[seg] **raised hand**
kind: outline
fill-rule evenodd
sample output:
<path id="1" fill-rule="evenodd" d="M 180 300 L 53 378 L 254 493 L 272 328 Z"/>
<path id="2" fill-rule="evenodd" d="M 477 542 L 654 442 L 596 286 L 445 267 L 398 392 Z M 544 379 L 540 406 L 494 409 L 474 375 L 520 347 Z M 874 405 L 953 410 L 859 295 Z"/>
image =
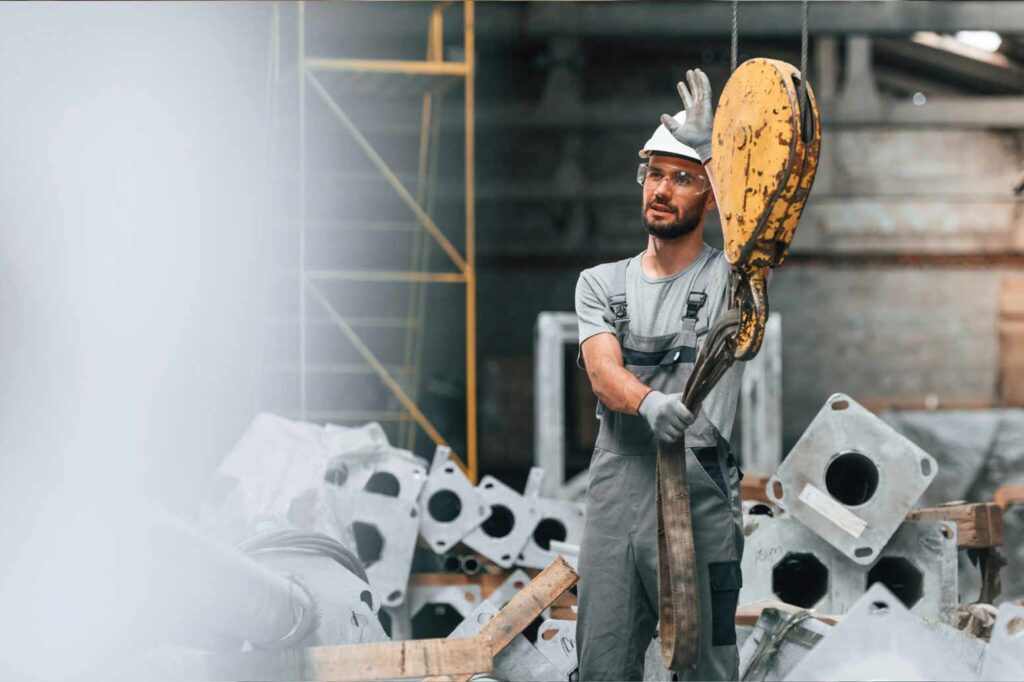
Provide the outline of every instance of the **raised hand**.
<path id="1" fill-rule="evenodd" d="M 686 83 L 680 81 L 676 86 L 685 108 L 685 119 L 682 124 L 667 114 L 662 114 L 661 121 L 678 141 L 695 149 L 705 164 L 710 158 L 713 120 L 711 84 L 707 75 L 700 68 L 686 71 Z"/>

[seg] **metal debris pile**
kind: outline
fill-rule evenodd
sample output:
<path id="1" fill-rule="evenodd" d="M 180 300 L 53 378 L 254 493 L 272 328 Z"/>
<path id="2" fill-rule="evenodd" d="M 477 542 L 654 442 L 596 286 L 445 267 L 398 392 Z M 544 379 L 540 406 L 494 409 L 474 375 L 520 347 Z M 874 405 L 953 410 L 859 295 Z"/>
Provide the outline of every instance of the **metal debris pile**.
<path id="1" fill-rule="evenodd" d="M 1009 602 L 997 609 L 981 600 L 998 597 L 999 556 L 995 548 L 1002 539 L 1001 513 L 994 519 L 991 505 L 961 503 L 921 510 L 913 509 L 939 472 L 936 459 L 844 394 L 831 396 L 776 472 L 765 480 L 764 499 L 744 502 L 745 542 L 739 624 L 745 612 L 758 616 L 753 625 L 741 625 L 740 675 L 743 680 L 844 680 L 867 679 L 938 680 L 1019 680 L 1024 666 L 1024 608 Z M 985 557 L 991 571 L 976 603 L 960 604 L 958 573 L 961 549 Z M 651 656 L 647 679 L 671 679 Z"/>
<path id="2" fill-rule="evenodd" d="M 333 641 L 317 640 L 318 644 L 473 636 L 530 581 L 533 574 L 551 564 L 560 553 L 571 555 L 582 533 L 583 505 L 541 496 L 544 469 L 533 467 L 522 494 L 492 476 L 485 476 L 474 486 L 445 447 L 438 447 L 430 464 L 412 453 L 390 446 L 379 424 L 350 428 L 299 423 L 266 414 L 258 416 L 219 469 L 227 494 L 204 509 L 205 527 L 222 539 L 243 549 L 255 534 L 295 527 L 349 547 L 365 570 L 361 580 L 350 574 L 362 587 L 348 592 L 347 616 L 371 616 L 381 628 L 333 628 Z M 528 637 L 520 633 L 494 660 L 494 675 L 505 680 L 568 680 L 575 667 L 575 620 L 570 618 L 575 599 L 568 591 L 560 601 L 543 612 Z M 323 559 L 314 552 L 278 553 L 271 558 L 266 552 L 253 557 L 306 583 L 307 571 Z"/>
<path id="3" fill-rule="evenodd" d="M 737 619 L 742 680 L 936 679 L 1017 680 L 1024 669 L 1024 607 L 1008 602 L 997 609 L 1002 514 L 994 504 L 961 504 L 914 509 L 940 474 L 937 459 L 844 394 L 830 397 L 779 468 L 753 490 L 745 487 L 743 578 Z M 378 424 L 354 428 L 311 425 L 261 414 L 220 468 L 226 492 L 205 510 L 204 523 L 209 530 L 272 569 L 292 577 L 315 597 L 324 594 L 319 631 L 288 646 L 478 636 L 535 574 L 562 554 L 572 558 L 582 532 L 583 506 L 541 496 L 543 469 L 532 468 L 522 494 L 489 475 L 474 486 L 445 448 L 438 448 L 431 463 L 389 444 Z M 493 657 L 493 671 L 483 680 L 571 680 L 576 676 L 575 597 L 566 591 Z M 975 601 L 962 603 L 961 573 L 967 553 L 983 568 L 980 593 Z M 654 640 L 648 653 L 645 680 L 668 680 Z M 291 532 L 307 535 L 276 547 L 267 539 Z"/>

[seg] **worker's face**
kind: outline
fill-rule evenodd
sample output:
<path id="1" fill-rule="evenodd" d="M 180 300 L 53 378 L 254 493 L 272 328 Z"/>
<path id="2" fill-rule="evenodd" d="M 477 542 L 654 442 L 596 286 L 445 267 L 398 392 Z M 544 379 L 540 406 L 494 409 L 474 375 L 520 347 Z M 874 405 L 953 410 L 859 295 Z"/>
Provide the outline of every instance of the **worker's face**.
<path id="1" fill-rule="evenodd" d="M 649 158 L 647 175 L 643 185 L 642 221 L 648 233 L 661 240 L 674 240 L 689 234 L 703 225 L 706 213 L 714 206 L 714 199 L 704 168 L 700 163 L 675 157 L 654 155 Z M 689 173 L 694 184 L 676 183 L 679 170 Z"/>

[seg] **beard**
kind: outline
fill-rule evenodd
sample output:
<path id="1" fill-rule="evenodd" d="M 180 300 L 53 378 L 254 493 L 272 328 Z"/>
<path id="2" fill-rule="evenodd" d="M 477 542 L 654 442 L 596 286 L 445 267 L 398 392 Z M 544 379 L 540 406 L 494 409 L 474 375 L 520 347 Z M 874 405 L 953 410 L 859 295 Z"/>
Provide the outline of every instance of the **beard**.
<path id="1" fill-rule="evenodd" d="M 670 222 L 652 221 L 647 218 L 647 211 L 651 206 L 653 202 L 644 206 L 641 215 L 641 219 L 644 227 L 648 233 L 658 239 L 668 241 L 674 240 L 690 234 L 700 225 L 703 214 L 703 205 L 698 204 L 689 208 L 675 220 Z"/>

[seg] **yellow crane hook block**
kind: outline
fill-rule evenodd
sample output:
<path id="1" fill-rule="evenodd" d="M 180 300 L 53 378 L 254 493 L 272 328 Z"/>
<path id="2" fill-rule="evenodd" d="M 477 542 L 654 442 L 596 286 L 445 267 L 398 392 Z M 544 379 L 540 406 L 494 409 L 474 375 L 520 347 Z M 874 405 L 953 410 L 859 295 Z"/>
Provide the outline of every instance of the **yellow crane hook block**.
<path id="1" fill-rule="evenodd" d="M 816 101 L 810 85 L 806 84 L 806 106 L 800 104 L 800 70 L 790 64 L 773 59 L 755 58 L 745 62 L 736 70 L 723 89 L 714 121 L 712 140 L 712 172 L 723 231 L 725 254 L 733 269 L 736 282 L 735 304 L 740 314 L 740 324 L 733 341 L 734 359 L 749 360 L 759 351 L 768 312 L 766 290 L 767 272 L 784 261 L 814 180 L 820 152 L 820 127 Z"/>

